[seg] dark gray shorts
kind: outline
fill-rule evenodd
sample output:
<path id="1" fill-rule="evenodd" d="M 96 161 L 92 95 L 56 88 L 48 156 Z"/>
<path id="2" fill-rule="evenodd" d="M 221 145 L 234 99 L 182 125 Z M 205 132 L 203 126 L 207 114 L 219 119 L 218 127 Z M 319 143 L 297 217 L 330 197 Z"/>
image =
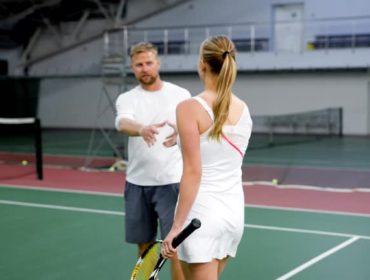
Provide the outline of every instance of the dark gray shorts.
<path id="1" fill-rule="evenodd" d="M 145 243 L 153 241 L 157 238 L 158 221 L 161 233 L 160 238 L 163 240 L 166 236 L 171 228 L 173 222 L 175 209 L 178 197 L 179 189 L 179 183 L 159 186 L 141 186 L 126 182 L 124 197 L 125 203 L 125 229 L 126 241 L 130 243 Z"/>

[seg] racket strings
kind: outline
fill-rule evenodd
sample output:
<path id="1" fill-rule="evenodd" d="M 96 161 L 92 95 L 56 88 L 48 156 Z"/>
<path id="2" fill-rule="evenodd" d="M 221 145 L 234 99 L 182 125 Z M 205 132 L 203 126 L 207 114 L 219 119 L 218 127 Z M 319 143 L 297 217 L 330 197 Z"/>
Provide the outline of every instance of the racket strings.
<path id="1" fill-rule="evenodd" d="M 147 280 L 153 271 L 159 259 L 161 250 L 161 243 L 155 243 L 155 244 L 151 246 L 143 257 L 141 261 L 136 265 L 131 279 L 143 280 Z"/>

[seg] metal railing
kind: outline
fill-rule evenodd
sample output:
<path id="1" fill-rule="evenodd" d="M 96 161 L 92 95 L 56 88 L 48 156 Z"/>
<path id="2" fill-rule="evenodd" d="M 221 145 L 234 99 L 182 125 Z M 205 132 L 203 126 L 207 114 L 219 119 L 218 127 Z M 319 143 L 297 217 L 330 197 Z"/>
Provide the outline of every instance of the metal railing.
<path id="1" fill-rule="evenodd" d="M 180 55 L 197 54 L 201 43 L 207 36 L 222 34 L 229 36 L 234 42 L 238 51 L 247 53 L 266 52 L 272 52 L 277 53 L 284 52 L 293 53 L 320 50 L 325 50 L 349 48 L 355 49 L 360 48 L 370 48 L 370 16 L 366 17 L 362 17 L 327 19 L 295 21 L 273 22 L 263 22 L 232 24 L 224 24 L 208 26 L 171 27 L 155 28 L 145 28 L 125 27 L 107 31 L 104 38 L 105 50 L 104 57 L 118 57 L 123 55 L 128 52 L 129 46 L 141 41 L 149 41 L 155 44 L 158 48 L 161 55 Z"/>

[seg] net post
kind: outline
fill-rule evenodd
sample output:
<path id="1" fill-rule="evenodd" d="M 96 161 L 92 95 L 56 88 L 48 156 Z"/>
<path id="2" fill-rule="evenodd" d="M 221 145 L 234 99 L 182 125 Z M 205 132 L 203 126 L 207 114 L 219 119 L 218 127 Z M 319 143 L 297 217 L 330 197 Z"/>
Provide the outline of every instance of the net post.
<path id="1" fill-rule="evenodd" d="M 42 134 L 40 120 L 39 118 L 35 118 L 34 126 L 35 138 L 35 143 L 36 161 L 37 177 L 39 180 L 43 180 L 43 173 L 42 146 L 42 141 L 41 136 Z"/>
<path id="2" fill-rule="evenodd" d="M 343 109 L 341 106 L 339 109 L 339 137 L 342 138 L 343 136 Z"/>
<path id="3" fill-rule="evenodd" d="M 273 146 L 274 144 L 274 125 L 272 119 L 272 117 L 268 117 L 267 121 L 268 123 L 268 146 Z"/>

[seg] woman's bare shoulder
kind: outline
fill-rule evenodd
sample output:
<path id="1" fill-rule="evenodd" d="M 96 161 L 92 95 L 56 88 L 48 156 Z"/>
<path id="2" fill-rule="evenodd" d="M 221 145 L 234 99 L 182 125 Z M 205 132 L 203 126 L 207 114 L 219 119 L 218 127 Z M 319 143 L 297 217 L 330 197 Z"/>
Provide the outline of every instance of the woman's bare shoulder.
<path id="1" fill-rule="evenodd" d="M 197 100 L 194 99 L 196 98 L 190 98 L 180 102 L 177 106 L 177 110 L 178 112 L 193 113 L 201 110 L 202 107 L 201 106 Z"/>
<path id="2" fill-rule="evenodd" d="M 247 106 L 246 102 L 234 94 L 233 93 L 232 102 L 236 107 L 243 108 L 245 106 Z"/>

